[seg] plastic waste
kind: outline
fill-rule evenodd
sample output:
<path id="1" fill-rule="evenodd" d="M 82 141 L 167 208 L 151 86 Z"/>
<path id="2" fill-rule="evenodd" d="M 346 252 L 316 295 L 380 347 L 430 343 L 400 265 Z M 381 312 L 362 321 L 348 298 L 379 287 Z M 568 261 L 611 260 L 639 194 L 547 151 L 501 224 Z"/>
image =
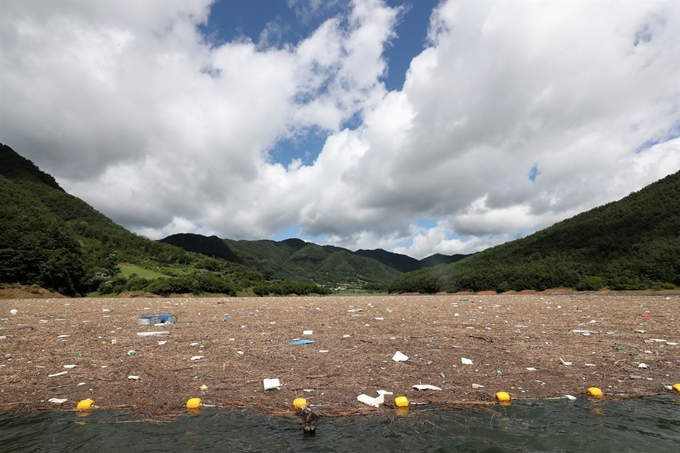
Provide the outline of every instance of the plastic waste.
<path id="1" fill-rule="evenodd" d="M 313 331 L 311 330 L 304 330 L 303 333 L 303 335 L 312 335 L 313 333 Z"/>
<path id="2" fill-rule="evenodd" d="M 408 356 L 407 356 L 399 351 L 397 351 L 392 358 L 393 361 L 399 362 L 406 361 L 408 360 Z"/>
<path id="3" fill-rule="evenodd" d="M 474 362 L 470 359 L 466 358 L 461 358 L 461 360 L 462 364 L 467 365 L 472 365 L 473 363 Z"/>
<path id="4" fill-rule="evenodd" d="M 67 401 L 69 400 L 65 398 L 62 399 L 58 398 L 51 398 L 47 401 L 56 404 L 62 404 Z"/>
<path id="5" fill-rule="evenodd" d="M 160 315 L 152 314 L 146 314 L 141 316 L 138 320 L 138 325 L 161 324 L 175 324 L 178 320 L 178 316 L 167 313 L 164 313 Z"/>
<path id="6" fill-rule="evenodd" d="M 428 390 L 437 391 L 441 391 L 442 389 L 433 385 L 425 384 L 419 384 L 417 385 L 413 385 L 412 388 L 413 388 L 420 391 Z"/>
<path id="7" fill-rule="evenodd" d="M 130 350 L 126 352 L 126 356 L 128 356 L 128 357 L 136 355 L 136 351 L 134 350 Z"/>
<path id="8" fill-rule="evenodd" d="M 49 374 L 48 377 L 56 377 L 60 376 L 65 375 L 69 372 L 66 371 L 62 371 L 62 372 L 55 373 L 53 374 Z"/>
<path id="9" fill-rule="evenodd" d="M 128 380 L 139 380 L 140 378 L 140 376 L 132 375 L 127 376 Z"/>
<path id="10" fill-rule="evenodd" d="M 204 358 L 204 356 L 198 355 L 196 356 L 194 356 L 189 360 L 193 361 L 200 360 Z"/>
<path id="11" fill-rule="evenodd" d="M 153 331 L 151 332 L 138 332 L 137 335 L 140 336 L 154 336 L 165 335 L 169 335 L 169 332 L 167 331 Z"/>
<path id="12" fill-rule="evenodd" d="M 378 397 L 371 397 L 365 394 L 361 394 L 356 397 L 358 401 L 370 406 L 377 407 L 384 403 L 384 394 L 380 393 Z"/>
<path id="13" fill-rule="evenodd" d="M 263 382 L 263 386 L 265 391 L 274 389 L 279 390 L 281 385 L 280 380 L 278 379 L 264 379 Z"/>
<path id="14" fill-rule="evenodd" d="M 314 344 L 315 342 L 314 340 L 310 340 L 306 339 L 304 340 L 299 340 L 290 342 L 291 345 L 301 345 Z"/>
<path id="15" fill-rule="evenodd" d="M 18 311 L 17 309 L 11 309 L 10 312 L 10 314 L 15 315 L 19 312 Z"/>

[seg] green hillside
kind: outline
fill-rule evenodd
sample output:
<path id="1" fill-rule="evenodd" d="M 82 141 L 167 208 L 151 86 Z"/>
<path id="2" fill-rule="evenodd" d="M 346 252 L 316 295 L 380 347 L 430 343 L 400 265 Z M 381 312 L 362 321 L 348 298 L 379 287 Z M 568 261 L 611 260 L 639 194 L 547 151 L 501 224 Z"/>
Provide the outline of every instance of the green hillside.
<path id="1" fill-rule="evenodd" d="M 394 278 L 400 275 L 399 271 L 375 259 L 350 252 L 343 248 L 328 245 L 322 246 L 297 239 L 288 239 L 283 241 L 261 240 L 254 241 L 223 239 L 192 234 L 176 234 L 161 240 L 167 243 L 176 245 L 184 249 L 227 260 L 239 262 L 248 267 L 256 270 L 268 278 L 289 279 L 312 282 L 329 287 L 334 287 L 342 284 L 365 289 L 385 289 Z M 387 255 L 397 255 L 382 251 Z"/>
<path id="2" fill-rule="evenodd" d="M 627 290 L 656 288 L 670 288 L 680 284 L 680 171 L 618 201 L 601 206 L 561 222 L 527 237 L 491 248 L 448 266 L 441 266 L 403 275 L 392 283 L 390 291 L 450 292 L 492 290 L 499 291 L 531 289 L 538 290 L 559 287 L 568 287 L 583 290 L 595 290 L 607 287 L 614 290 Z"/>
<path id="3" fill-rule="evenodd" d="M 115 294 L 125 291 L 140 291 L 161 294 L 184 293 L 220 293 L 234 295 L 239 291 L 251 291 L 253 287 L 260 286 L 267 280 L 261 273 L 240 265 L 237 257 L 230 255 L 228 247 L 221 250 L 222 241 L 209 238 L 212 251 L 216 246 L 222 255 L 218 259 L 185 250 L 179 247 L 137 236 L 118 225 L 83 201 L 65 192 L 52 177 L 5 145 L 0 144 L 0 260 L 0 284 L 14 284 L 37 285 L 69 295 L 80 295 L 92 292 L 103 294 Z M 293 289 L 299 294 L 329 292 L 309 282 L 282 287 L 281 291 Z M 126 272 L 122 272 L 119 263 L 126 263 Z"/>

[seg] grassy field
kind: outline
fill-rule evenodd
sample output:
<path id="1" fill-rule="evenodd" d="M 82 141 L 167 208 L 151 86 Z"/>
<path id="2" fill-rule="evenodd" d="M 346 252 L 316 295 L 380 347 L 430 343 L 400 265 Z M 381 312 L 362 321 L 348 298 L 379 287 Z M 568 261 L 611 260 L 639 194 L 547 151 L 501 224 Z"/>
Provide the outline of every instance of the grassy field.
<path id="1" fill-rule="evenodd" d="M 168 276 L 156 271 L 151 270 L 140 267 L 132 264 L 120 263 L 119 266 L 122 272 L 121 275 L 128 278 L 133 274 L 135 274 L 139 277 L 150 279 L 163 278 L 167 278 Z"/>

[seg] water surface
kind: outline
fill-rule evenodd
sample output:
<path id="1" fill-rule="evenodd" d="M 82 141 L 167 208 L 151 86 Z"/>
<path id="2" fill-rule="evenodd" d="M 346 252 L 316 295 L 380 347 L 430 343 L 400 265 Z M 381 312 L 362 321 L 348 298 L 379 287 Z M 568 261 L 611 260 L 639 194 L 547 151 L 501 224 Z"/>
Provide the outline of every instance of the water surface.
<path id="1" fill-rule="evenodd" d="M 518 400 L 507 406 L 464 411 L 444 410 L 430 406 L 419 406 L 411 409 L 405 417 L 384 408 L 377 415 L 343 418 L 322 417 L 316 422 L 317 434 L 313 437 L 305 436 L 296 417 L 272 417 L 245 411 L 205 408 L 199 414 L 183 415 L 168 421 L 151 421 L 109 410 L 94 411 L 85 417 L 72 413 L 0 414 L 0 452 L 207 452 L 214 451 L 237 452 L 467 452 L 471 453 L 530 452 L 679 452 L 680 448 L 680 399 L 672 394 L 652 397 L 596 402 L 582 399 L 572 402 L 565 400 Z"/>

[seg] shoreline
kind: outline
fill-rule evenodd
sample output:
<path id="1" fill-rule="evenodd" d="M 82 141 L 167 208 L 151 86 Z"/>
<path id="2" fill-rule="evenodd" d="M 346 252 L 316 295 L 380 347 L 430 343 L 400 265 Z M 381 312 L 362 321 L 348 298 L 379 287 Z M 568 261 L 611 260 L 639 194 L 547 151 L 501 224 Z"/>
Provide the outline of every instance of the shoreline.
<path id="1" fill-rule="evenodd" d="M 394 397 L 405 396 L 413 403 L 431 404 L 443 408 L 483 407 L 495 403 L 494 392 L 506 391 L 515 399 L 584 396 L 588 387 L 601 387 L 606 399 L 635 397 L 665 393 L 664 385 L 680 383 L 680 332 L 676 316 L 680 295 L 567 294 L 469 294 L 250 298 L 52 298 L 0 299 L 0 378 L 3 383 L 0 395 L 0 411 L 75 410 L 76 402 L 91 397 L 101 409 L 123 409 L 135 414 L 157 416 L 186 413 L 186 401 L 197 396 L 208 406 L 254 410 L 268 414 L 294 414 L 293 399 L 303 397 L 324 417 L 379 413 L 394 409 Z M 147 313 L 177 315 L 178 324 L 155 326 L 137 325 L 139 317 Z M 360 393 L 376 398 L 378 389 L 393 392 L 378 409 L 356 401 Z M 280 390 L 263 390 L 263 379 L 280 379 Z M 417 391 L 411 386 L 419 384 L 437 385 L 442 391 Z M 391 360 L 398 350 L 409 358 L 404 363 Z M 314 340 L 314 344 L 290 345 L 297 339 Z M 168 332 L 158 336 L 138 336 L 139 332 Z M 49 403 L 50 397 L 68 400 L 61 404 Z"/>

